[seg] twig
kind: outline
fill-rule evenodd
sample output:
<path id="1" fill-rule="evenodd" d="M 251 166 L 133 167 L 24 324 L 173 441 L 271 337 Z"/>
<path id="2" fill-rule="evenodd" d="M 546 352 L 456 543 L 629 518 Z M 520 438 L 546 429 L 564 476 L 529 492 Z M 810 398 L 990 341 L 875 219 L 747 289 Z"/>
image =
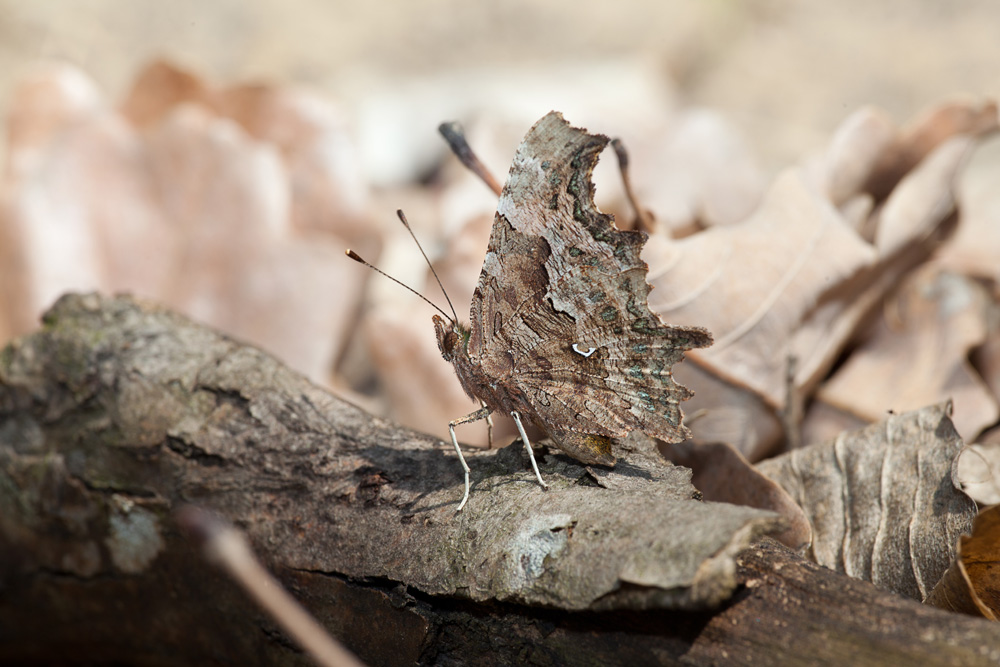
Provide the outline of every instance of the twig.
<path id="1" fill-rule="evenodd" d="M 244 535 L 230 524 L 208 511 L 198 507 L 186 506 L 177 511 L 177 521 L 194 539 L 201 543 L 207 558 L 225 569 L 236 581 L 317 663 L 326 667 L 364 667 L 360 661 L 326 632 L 320 624 L 306 611 L 256 559 Z"/>
<path id="2" fill-rule="evenodd" d="M 438 128 L 440 133 L 445 139 L 452 151 L 465 166 L 487 184 L 498 197 L 503 189 L 500 184 L 492 174 L 479 159 L 467 142 L 464 131 L 458 122 L 453 121 L 442 123 Z"/>
<path id="3" fill-rule="evenodd" d="M 635 228 L 652 234 L 656 226 L 653 216 L 640 205 L 632 187 L 629 172 L 629 157 L 623 143 L 619 138 L 614 138 L 611 143 L 617 157 L 626 195 L 635 212 L 636 217 Z"/>

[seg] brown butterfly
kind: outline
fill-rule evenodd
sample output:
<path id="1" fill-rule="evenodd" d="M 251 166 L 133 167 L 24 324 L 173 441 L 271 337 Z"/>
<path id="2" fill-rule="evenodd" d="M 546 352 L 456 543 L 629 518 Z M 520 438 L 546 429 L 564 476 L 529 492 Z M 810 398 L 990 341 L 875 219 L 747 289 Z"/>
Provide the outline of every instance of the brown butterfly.
<path id="1" fill-rule="evenodd" d="M 545 488 L 522 421 L 535 423 L 561 451 L 586 464 L 615 465 L 612 441 L 636 430 L 674 443 L 689 436 L 679 404 L 693 394 L 673 380 L 671 368 L 688 349 L 710 346 L 712 335 L 703 328 L 666 325 L 648 307 L 647 265 L 639 258 L 647 233 L 617 230 L 612 216 L 599 212 L 593 201 L 592 171 L 609 139 L 569 125 L 558 112 L 550 112 L 530 129 L 517 151 L 500 198 L 481 274 L 472 299 L 470 327 L 443 312 L 432 317 L 441 355 L 452 364 L 466 393 L 484 407 L 449 423 L 450 437 L 464 470 L 465 492 L 458 509 L 463 509 L 470 495 L 470 471 L 454 433 L 457 425 L 488 418 L 495 410 L 513 417 L 539 483 Z M 448 124 L 440 129 L 461 159 L 499 190 L 460 137 L 451 136 Z M 349 250 L 351 258 L 367 263 Z"/>
<path id="2" fill-rule="evenodd" d="M 451 439 L 465 469 L 465 493 L 459 509 L 469 500 L 469 472 L 455 435 L 455 425 L 487 418 L 494 410 L 512 416 L 543 487 L 522 422 L 528 420 L 544 432 L 556 447 L 584 464 L 615 464 L 610 438 L 622 438 L 635 429 L 671 442 L 688 437 L 679 403 L 691 396 L 691 391 L 675 382 L 670 371 L 686 350 L 711 345 L 712 335 L 703 328 L 665 325 L 648 307 L 647 265 L 639 257 L 647 236 L 643 231 L 621 231 L 614 227 L 612 216 L 601 213 L 594 205 L 591 175 L 599 155 L 610 139 L 570 126 L 559 113 L 550 112 L 530 129 L 515 155 L 508 179 L 502 190 L 482 271 L 472 299 L 470 327 L 434 314 L 433 320 L 441 355 L 452 364 L 467 395 L 484 403 L 482 408 L 449 424 Z"/>

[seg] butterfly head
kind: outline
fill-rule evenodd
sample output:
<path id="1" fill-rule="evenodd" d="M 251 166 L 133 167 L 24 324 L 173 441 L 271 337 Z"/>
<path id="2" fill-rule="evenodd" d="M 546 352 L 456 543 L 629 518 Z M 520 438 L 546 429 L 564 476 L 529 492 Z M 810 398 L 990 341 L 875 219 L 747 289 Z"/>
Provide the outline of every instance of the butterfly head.
<path id="1" fill-rule="evenodd" d="M 438 315 L 433 315 L 433 322 L 440 352 L 445 360 L 451 362 L 459 356 L 468 354 L 467 349 L 471 331 L 454 320 L 449 321 Z"/>

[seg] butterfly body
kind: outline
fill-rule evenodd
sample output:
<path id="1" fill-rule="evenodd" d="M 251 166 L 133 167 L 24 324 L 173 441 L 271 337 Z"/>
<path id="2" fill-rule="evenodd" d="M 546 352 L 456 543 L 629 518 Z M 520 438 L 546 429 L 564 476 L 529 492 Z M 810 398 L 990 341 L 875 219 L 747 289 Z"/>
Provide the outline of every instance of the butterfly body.
<path id="1" fill-rule="evenodd" d="M 524 415 L 547 435 L 557 447 L 581 462 L 589 464 L 614 465 L 616 461 L 609 438 L 595 434 L 558 431 L 548 425 L 532 406 L 528 396 L 512 379 L 516 372 L 512 356 L 505 375 L 489 374 L 483 367 L 480 359 L 471 357 L 467 349 L 468 331 L 459 324 L 452 325 L 439 316 L 433 316 L 442 356 L 453 365 L 461 384 L 470 397 L 481 401 L 490 411 L 509 415 L 513 413 Z"/>
<path id="2" fill-rule="evenodd" d="M 523 417 L 544 431 L 558 448 L 583 463 L 615 464 L 611 441 L 637 429 L 670 442 L 687 437 L 679 404 L 692 393 L 672 379 L 671 366 L 682 359 L 684 350 L 710 345 L 712 336 L 702 328 L 665 325 L 648 307 L 647 265 L 638 256 L 646 239 L 645 232 L 617 230 L 612 217 L 600 212 L 593 203 L 592 171 L 609 138 L 572 127 L 554 111 L 533 126 L 518 150 L 500 198 L 482 271 L 472 301 L 470 326 L 433 317 L 441 355 L 452 364 L 466 393 L 486 406 L 480 418 L 493 411 Z"/>

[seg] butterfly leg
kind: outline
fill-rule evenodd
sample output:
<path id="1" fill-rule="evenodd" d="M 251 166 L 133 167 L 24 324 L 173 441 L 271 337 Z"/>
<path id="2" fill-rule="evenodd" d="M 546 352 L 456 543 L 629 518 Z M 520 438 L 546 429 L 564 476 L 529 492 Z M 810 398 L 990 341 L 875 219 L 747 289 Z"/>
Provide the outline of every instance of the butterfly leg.
<path id="1" fill-rule="evenodd" d="M 487 425 L 488 445 L 488 449 L 493 450 L 493 433 L 494 425 L 491 414 L 488 414 L 486 418 Z M 482 407 L 484 408 L 487 406 L 483 402 Z"/>
<path id="2" fill-rule="evenodd" d="M 514 420 L 521 438 L 528 453 L 531 464 L 537 479 L 542 488 L 547 490 L 549 487 L 543 480 L 538 469 L 529 440 L 526 434 L 517 411 L 512 411 L 511 415 Z"/>
<path id="3" fill-rule="evenodd" d="M 489 419 L 490 417 L 491 409 L 484 405 L 482 408 L 461 418 L 449 422 L 449 431 L 454 448 L 457 453 L 464 472 L 464 478 L 465 488 L 463 498 L 456 511 L 461 511 L 464 507 L 470 495 L 470 469 L 459 446 L 455 432 L 455 426 L 466 423 L 474 422 L 484 418 Z"/>

